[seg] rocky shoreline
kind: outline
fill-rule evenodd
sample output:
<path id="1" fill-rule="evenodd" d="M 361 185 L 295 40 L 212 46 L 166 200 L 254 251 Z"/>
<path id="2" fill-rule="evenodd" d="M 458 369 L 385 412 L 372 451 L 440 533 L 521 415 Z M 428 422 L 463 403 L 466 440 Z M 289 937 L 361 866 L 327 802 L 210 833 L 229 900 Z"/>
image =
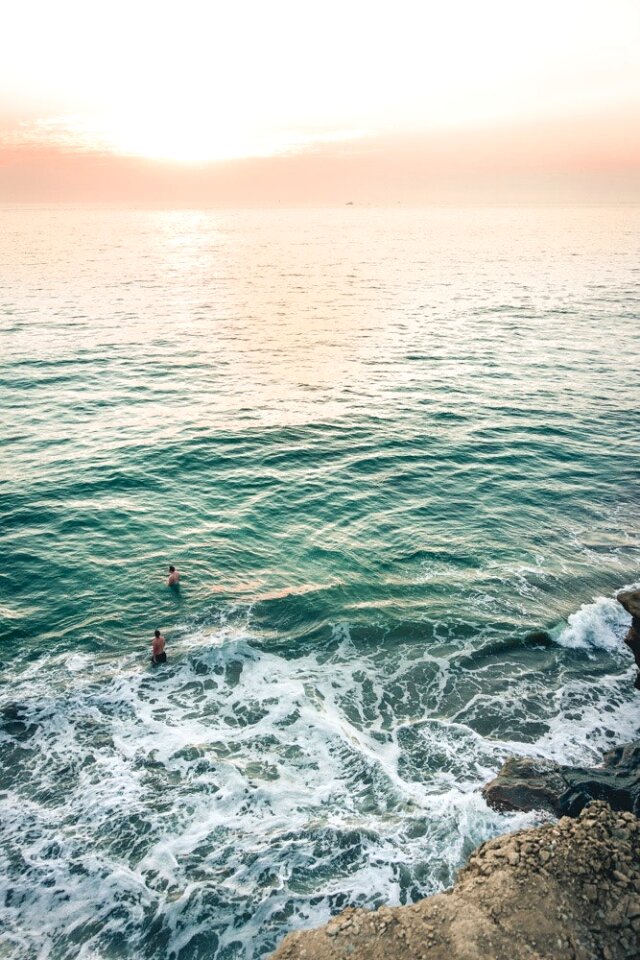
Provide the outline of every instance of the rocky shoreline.
<path id="1" fill-rule="evenodd" d="M 510 758 L 482 792 L 488 804 L 499 810 L 544 810 L 561 820 L 497 838 L 481 845 L 472 855 L 451 889 L 409 906 L 371 911 L 349 908 L 320 929 L 288 934 L 271 960 L 638 960 L 640 953 L 640 740 L 609 750 L 598 767 L 569 766 L 525 757 Z M 640 690 L 640 590 L 619 592 L 617 599 L 633 619 L 624 641 L 632 649 L 639 671 L 634 685 Z"/>
<path id="2" fill-rule="evenodd" d="M 640 816 L 640 740 L 614 748 L 604 754 L 602 765 L 595 767 L 568 766 L 524 757 L 515 757 L 507 760 L 495 778 L 483 788 L 483 796 L 494 809 L 527 811 L 537 809 L 545 810 L 557 816 L 577 816 L 591 800 L 605 800 L 615 811 L 628 811 Z"/>
<path id="3" fill-rule="evenodd" d="M 640 952 L 640 820 L 631 812 L 617 812 L 600 800 L 584 807 L 579 818 L 562 817 L 559 821 L 496 838 L 483 844 L 471 856 L 452 889 L 406 907 L 373 910 L 347 909 L 321 929 L 288 934 L 271 960 L 489 960 L 637 960 Z"/>

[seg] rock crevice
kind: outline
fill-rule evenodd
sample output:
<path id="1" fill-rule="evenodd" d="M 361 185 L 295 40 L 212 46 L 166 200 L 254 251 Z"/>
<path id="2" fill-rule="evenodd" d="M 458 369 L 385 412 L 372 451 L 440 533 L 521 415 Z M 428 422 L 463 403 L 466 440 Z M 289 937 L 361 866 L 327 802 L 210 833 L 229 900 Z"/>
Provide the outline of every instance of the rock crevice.
<path id="1" fill-rule="evenodd" d="M 576 816 L 591 800 L 604 800 L 615 810 L 632 812 L 640 816 L 640 740 L 617 747 L 605 753 L 602 765 L 597 767 L 568 766 L 526 757 L 514 757 L 506 761 L 495 779 L 485 785 L 482 792 L 488 803 L 497 809 L 527 811 L 535 809 L 546 810 L 558 816 Z"/>

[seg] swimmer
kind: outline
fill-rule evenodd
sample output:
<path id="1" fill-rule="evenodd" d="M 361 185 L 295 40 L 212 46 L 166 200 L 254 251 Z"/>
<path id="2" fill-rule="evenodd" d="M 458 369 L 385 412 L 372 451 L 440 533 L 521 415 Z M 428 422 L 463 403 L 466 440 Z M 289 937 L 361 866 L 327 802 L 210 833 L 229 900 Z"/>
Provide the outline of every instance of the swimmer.
<path id="1" fill-rule="evenodd" d="M 153 665 L 156 665 L 167 662 L 167 658 L 165 650 L 166 641 L 157 628 L 154 632 L 154 637 L 152 645 L 152 654 L 151 661 Z"/>
<path id="2" fill-rule="evenodd" d="M 169 576 L 167 582 L 167 586 L 174 586 L 179 584 L 180 578 L 179 573 L 176 569 L 172 564 L 169 568 Z"/>

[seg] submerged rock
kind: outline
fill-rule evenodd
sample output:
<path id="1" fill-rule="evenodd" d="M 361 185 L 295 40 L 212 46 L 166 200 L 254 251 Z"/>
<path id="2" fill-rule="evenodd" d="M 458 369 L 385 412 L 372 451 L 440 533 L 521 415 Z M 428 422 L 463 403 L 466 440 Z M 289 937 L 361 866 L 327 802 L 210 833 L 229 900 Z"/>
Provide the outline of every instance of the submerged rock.
<path id="1" fill-rule="evenodd" d="M 575 767 L 527 758 L 512 758 L 506 761 L 496 778 L 483 788 L 483 794 L 488 803 L 497 809 L 526 811 L 542 808 L 559 816 L 567 815 L 576 816 L 592 800 L 606 800 L 614 810 L 627 811 L 640 815 L 640 740 L 616 748 L 604 754 L 602 767 Z"/>
<path id="2" fill-rule="evenodd" d="M 526 646 L 543 646 L 548 647 L 552 646 L 554 642 L 552 636 L 547 631 L 539 630 L 535 630 L 527 633 L 524 638 L 524 642 Z"/>
<path id="3" fill-rule="evenodd" d="M 474 852 L 451 891 L 427 898 L 412 906 L 369 911 L 349 908 L 321 929 L 288 934 L 272 960 L 482 960 L 591 960 L 596 957 L 608 960 L 638 960 L 640 936 L 640 821 L 630 813 L 617 813 L 604 803 L 591 803 L 578 819 L 564 818 L 556 823 L 500 837 L 484 844 Z"/>

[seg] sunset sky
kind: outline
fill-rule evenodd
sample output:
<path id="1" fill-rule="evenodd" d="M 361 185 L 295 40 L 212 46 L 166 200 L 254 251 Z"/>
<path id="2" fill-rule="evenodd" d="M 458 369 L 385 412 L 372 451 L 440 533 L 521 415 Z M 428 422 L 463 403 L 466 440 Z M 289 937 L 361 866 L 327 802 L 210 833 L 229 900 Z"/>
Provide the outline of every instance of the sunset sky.
<path id="1" fill-rule="evenodd" d="M 640 199 L 640 3 L 636 0 L 479 0 L 364 2 L 358 0 L 290 2 L 135 0 L 107 2 L 26 0 L 4 6 L 0 39 L 0 200 L 163 200 L 217 202 L 370 202 L 451 199 Z"/>

